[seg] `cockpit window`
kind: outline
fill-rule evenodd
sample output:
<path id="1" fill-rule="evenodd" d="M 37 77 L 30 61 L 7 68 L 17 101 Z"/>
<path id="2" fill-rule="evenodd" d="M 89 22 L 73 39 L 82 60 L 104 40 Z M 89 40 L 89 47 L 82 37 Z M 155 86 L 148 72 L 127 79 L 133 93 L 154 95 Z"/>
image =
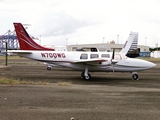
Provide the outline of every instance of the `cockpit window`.
<path id="1" fill-rule="evenodd" d="M 110 58 L 110 55 L 108 54 L 102 54 L 101 57 L 104 58 Z"/>
<path id="2" fill-rule="evenodd" d="M 97 54 L 92 54 L 91 53 L 90 58 L 98 58 L 100 56 Z"/>
<path id="3" fill-rule="evenodd" d="M 88 54 L 81 54 L 80 59 L 88 59 Z"/>

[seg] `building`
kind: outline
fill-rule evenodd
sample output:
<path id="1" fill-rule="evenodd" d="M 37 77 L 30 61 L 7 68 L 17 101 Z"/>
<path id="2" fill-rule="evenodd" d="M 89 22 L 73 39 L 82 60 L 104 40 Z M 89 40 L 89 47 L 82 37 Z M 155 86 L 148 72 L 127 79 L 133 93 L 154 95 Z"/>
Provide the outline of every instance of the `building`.
<path id="1" fill-rule="evenodd" d="M 85 47 L 87 48 L 91 48 L 94 47 L 92 48 L 96 47 L 99 51 L 106 51 L 110 52 L 113 51 L 114 48 L 116 52 L 120 52 L 124 45 L 125 44 L 117 44 L 103 43 L 98 43 L 96 44 L 84 44 L 70 45 L 67 46 L 67 50 L 70 51 L 75 51 L 79 48 Z M 149 52 L 149 46 L 139 45 L 138 46 L 139 50 L 140 48 L 140 52 Z"/>
<path id="2" fill-rule="evenodd" d="M 100 51 L 105 51 L 110 52 L 114 51 L 112 50 L 115 49 L 115 52 L 120 52 L 122 49 L 124 45 L 124 44 L 107 43 L 98 43 L 96 44 L 83 44 L 69 45 L 67 46 L 67 50 L 70 51 L 76 51 L 81 48 L 96 48 Z M 138 46 L 138 47 L 140 51 L 140 56 L 143 57 L 150 57 L 150 55 L 149 46 L 139 45 Z"/>
<path id="3" fill-rule="evenodd" d="M 150 56 L 154 58 L 160 58 L 160 51 L 155 51 L 151 52 L 151 55 Z"/>

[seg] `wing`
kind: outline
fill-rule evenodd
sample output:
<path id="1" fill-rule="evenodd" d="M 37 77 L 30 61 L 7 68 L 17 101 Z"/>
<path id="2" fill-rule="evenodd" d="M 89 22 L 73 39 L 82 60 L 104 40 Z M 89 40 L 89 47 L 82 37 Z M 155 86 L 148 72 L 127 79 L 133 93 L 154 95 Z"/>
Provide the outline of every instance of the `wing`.
<path id="1" fill-rule="evenodd" d="M 97 58 L 93 58 L 95 59 L 85 60 L 81 60 L 73 61 L 70 63 L 81 64 L 94 65 L 98 65 L 102 63 L 100 62 L 104 62 L 108 60 Z"/>

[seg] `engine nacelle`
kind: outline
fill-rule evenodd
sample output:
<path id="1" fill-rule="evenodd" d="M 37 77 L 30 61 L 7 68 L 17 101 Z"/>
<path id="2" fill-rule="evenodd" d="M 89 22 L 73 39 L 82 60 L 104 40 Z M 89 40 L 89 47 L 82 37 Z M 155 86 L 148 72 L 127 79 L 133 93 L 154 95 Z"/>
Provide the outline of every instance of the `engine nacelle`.
<path id="1" fill-rule="evenodd" d="M 111 65 L 111 62 L 109 61 L 104 61 L 106 62 L 102 62 L 99 64 L 104 65 Z"/>

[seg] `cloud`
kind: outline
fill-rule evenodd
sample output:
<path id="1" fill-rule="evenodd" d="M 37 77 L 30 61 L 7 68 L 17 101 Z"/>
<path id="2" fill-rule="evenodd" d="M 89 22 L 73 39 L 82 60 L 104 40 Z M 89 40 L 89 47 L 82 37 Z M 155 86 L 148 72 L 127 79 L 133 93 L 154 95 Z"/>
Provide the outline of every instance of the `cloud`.
<path id="1" fill-rule="evenodd" d="M 94 23 L 87 22 L 89 21 L 75 19 L 75 18 L 71 16 L 66 14 L 65 12 L 55 13 L 51 12 L 53 13 L 49 13 L 41 17 L 39 22 L 37 23 L 40 23 L 37 30 L 38 33 L 36 34 L 39 34 L 50 37 L 51 36 L 57 36 L 69 34 L 76 32 L 76 30 L 80 28 L 86 26 L 84 27 L 92 25 Z"/>
<path id="2" fill-rule="evenodd" d="M 8 0 L 0 0 L 0 22 L 1 26 L 0 33 L 2 34 L 9 30 L 9 29 L 13 30 L 13 22 L 20 22 L 26 24 L 32 24 L 27 29 L 29 33 L 35 36 L 42 36 L 42 40 L 44 44 L 51 44 L 64 45 L 64 41 L 68 40 L 68 44 L 85 43 L 95 43 L 102 42 L 103 37 L 105 37 L 105 42 L 112 40 L 116 40 L 119 34 L 119 43 L 123 44 L 127 38 L 130 31 L 139 32 L 139 44 L 144 46 L 145 37 L 147 37 L 147 45 L 154 46 L 159 41 L 160 37 L 160 16 L 160 4 L 159 0 L 150 0 L 146 1 L 142 0 L 114 0 L 110 1 L 102 0 L 98 1 L 98 0 L 66 0 L 68 1 L 60 0 L 47 0 L 47 2 L 43 0 L 16 0 L 12 1 Z"/>

